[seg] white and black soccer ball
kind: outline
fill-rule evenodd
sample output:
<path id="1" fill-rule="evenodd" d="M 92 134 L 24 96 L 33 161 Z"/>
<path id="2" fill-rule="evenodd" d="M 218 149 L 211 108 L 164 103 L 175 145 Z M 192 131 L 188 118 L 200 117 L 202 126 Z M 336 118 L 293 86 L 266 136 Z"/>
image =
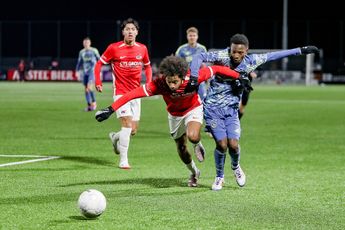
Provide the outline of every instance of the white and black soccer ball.
<path id="1" fill-rule="evenodd" d="M 78 201 L 78 207 L 81 211 L 82 215 L 88 218 L 96 218 L 102 214 L 105 211 L 106 207 L 106 199 L 102 192 L 99 191 L 95 189 L 88 189 L 80 194 Z"/>

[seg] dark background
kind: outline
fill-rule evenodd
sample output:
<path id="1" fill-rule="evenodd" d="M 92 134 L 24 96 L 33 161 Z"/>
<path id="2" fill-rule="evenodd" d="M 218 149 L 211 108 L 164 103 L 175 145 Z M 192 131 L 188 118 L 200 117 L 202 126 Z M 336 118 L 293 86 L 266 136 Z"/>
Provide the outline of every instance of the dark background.
<path id="1" fill-rule="evenodd" d="M 59 1 L 34 1 L 18 2 L 14 1 L 3 3 L 0 10 L 0 54 L 3 66 L 20 57 L 30 59 L 38 57 L 69 59 L 73 62 L 82 46 L 82 39 L 86 36 L 90 36 L 92 40 L 92 45 L 98 48 L 101 53 L 106 49 L 107 45 L 122 38 L 117 23 L 130 16 L 139 21 L 141 29 L 137 40 L 147 45 L 152 59 L 158 59 L 175 52 L 179 45 L 186 42 L 185 31 L 189 26 L 196 26 L 200 32 L 199 42 L 203 44 L 208 48 L 223 48 L 229 45 L 229 37 L 236 33 L 245 33 L 250 41 L 250 49 L 282 49 L 283 0 L 261 1 L 211 1 L 207 4 L 203 4 L 198 1 L 163 1 L 159 4 L 145 1 L 93 1 L 91 5 L 85 1 L 71 1 L 63 0 Z M 323 66 L 326 71 L 336 74 L 341 72 L 344 66 L 345 41 L 344 36 L 344 13 L 340 3 L 334 0 L 317 3 L 309 1 L 296 1 L 288 0 L 288 49 L 309 44 L 315 45 L 323 50 Z"/>
<path id="2" fill-rule="evenodd" d="M 209 1 L 209 4 L 202 4 L 201 1 L 178 1 L 162 1 L 158 4 L 148 1 L 94 1 L 90 0 L 92 4 L 87 3 L 87 1 L 77 0 L 44 1 L 42 0 L 34 0 L 30 1 L 6 1 L 6 4 L 2 3 L 0 19 L 5 20 L 111 20 L 124 19 L 130 16 L 134 17 L 139 20 L 147 20 L 158 19 L 163 20 L 170 19 L 174 20 L 191 19 L 239 19 L 243 18 L 262 19 L 281 19 L 282 15 L 283 0 L 255 1 Z M 302 19 L 306 20 L 313 19 L 344 19 L 344 12 L 341 1 L 331 0 L 318 3 L 314 1 L 288 0 L 289 19 Z"/>

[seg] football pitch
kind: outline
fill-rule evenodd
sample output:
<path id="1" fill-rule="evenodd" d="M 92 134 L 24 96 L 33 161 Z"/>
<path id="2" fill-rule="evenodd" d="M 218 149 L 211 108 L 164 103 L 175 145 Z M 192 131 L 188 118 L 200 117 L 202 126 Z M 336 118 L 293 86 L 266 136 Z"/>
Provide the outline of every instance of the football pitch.
<path id="1" fill-rule="evenodd" d="M 82 83 L 16 83 L 0 82 L 1 117 L 0 122 L 0 206 L 0 229 L 345 229 L 345 86 L 308 87 L 300 86 L 255 86 L 244 116 L 241 121 L 242 128 L 241 147 L 241 165 L 247 177 L 246 187 L 238 188 L 231 170 L 229 155 L 225 167 L 225 184 L 222 190 L 217 192 L 210 190 L 215 176 L 213 154 L 214 140 L 202 132 L 202 140 L 207 152 L 205 161 L 200 163 L 193 157 L 202 174 L 197 188 L 187 188 L 189 172 L 178 157 L 174 141 L 170 138 L 165 105 L 161 98 L 146 98 L 142 100 L 142 115 L 138 134 L 131 139 L 129 151 L 130 170 L 118 169 L 118 156 L 114 154 L 108 133 L 119 129 L 119 123 L 115 116 L 101 123 L 94 120 L 94 112 L 83 112 L 85 105 Z M 107 199 L 107 209 L 98 219 L 89 220 L 82 217 L 77 207 L 77 201 L 81 192 L 91 188 L 101 191 Z M 96 94 L 99 109 L 111 104 L 111 84 L 105 84 L 103 94 Z"/>

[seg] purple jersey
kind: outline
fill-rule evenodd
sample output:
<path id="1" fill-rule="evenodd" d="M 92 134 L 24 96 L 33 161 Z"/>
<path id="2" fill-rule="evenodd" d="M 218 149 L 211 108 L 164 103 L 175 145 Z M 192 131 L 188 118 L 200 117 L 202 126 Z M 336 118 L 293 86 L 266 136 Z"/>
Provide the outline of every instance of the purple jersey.
<path id="1" fill-rule="evenodd" d="M 182 45 L 176 50 L 175 56 L 181 57 L 185 59 L 188 63 L 189 65 L 192 61 L 192 56 L 200 53 L 207 52 L 207 51 L 206 47 L 198 43 L 197 42 L 196 47 L 192 47 L 187 43 Z"/>
<path id="2" fill-rule="evenodd" d="M 246 55 L 242 61 L 235 69 L 237 71 L 241 73 L 249 73 L 253 71 L 258 67 L 263 64 L 267 62 L 276 60 L 295 55 L 301 55 L 301 51 L 300 48 L 295 48 L 293 49 L 285 50 L 265 53 L 261 54 L 250 54 Z M 198 71 L 200 67 L 203 62 L 208 62 L 213 63 L 219 65 L 230 66 L 230 55 L 229 48 L 223 50 L 204 53 L 194 55 L 191 64 L 191 76 L 198 76 Z"/>
<path id="3" fill-rule="evenodd" d="M 233 84 L 234 80 L 230 81 L 224 80 L 216 75 L 211 78 L 211 79 L 207 94 L 203 101 L 204 111 L 204 116 L 206 124 L 206 128 L 212 133 L 217 141 L 227 138 L 239 139 L 241 132 L 240 124 L 237 111 L 239 106 L 241 95 L 236 95 L 233 90 Z M 234 69 L 239 72 L 247 74 L 253 71 L 261 65 L 267 62 L 283 58 L 288 56 L 301 54 L 300 48 L 294 48 L 296 49 L 285 50 L 261 54 L 252 54 L 246 55 L 240 64 Z M 226 49 L 218 51 L 203 53 L 194 56 L 191 65 L 191 76 L 198 76 L 198 71 L 203 61 L 225 66 L 231 66 L 231 61 L 229 49 Z"/>

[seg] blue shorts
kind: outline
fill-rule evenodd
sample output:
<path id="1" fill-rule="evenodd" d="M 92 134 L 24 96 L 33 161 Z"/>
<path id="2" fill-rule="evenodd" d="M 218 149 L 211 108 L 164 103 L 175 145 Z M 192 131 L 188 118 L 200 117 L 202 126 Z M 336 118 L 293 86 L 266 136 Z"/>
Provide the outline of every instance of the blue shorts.
<path id="1" fill-rule="evenodd" d="M 94 74 L 84 74 L 83 77 L 83 85 L 86 86 L 89 84 L 92 84 L 94 81 Z"/>
<path id="2" fill-rule="evenodd" d="M 212 133 L 216 141 L 220 141 L 226 138 L 229 139 L 233 139 L 240 140 L 241 130 L 240 123 L 238 115 L 238 109 L 228 108 L 224 109 L 214 108 L 204 108 L 204 117 L 206 125 L 205 127 L 208 132 Z"/>

